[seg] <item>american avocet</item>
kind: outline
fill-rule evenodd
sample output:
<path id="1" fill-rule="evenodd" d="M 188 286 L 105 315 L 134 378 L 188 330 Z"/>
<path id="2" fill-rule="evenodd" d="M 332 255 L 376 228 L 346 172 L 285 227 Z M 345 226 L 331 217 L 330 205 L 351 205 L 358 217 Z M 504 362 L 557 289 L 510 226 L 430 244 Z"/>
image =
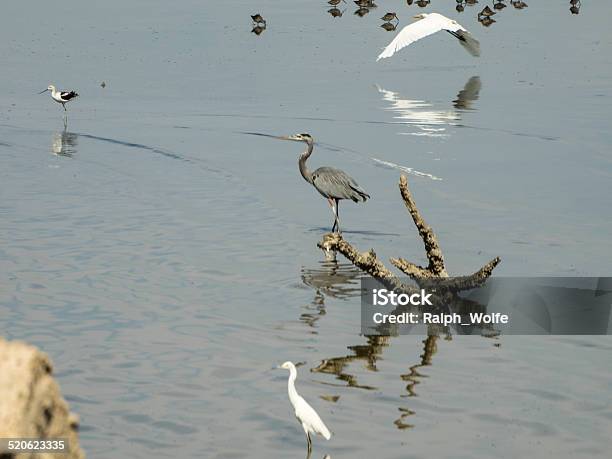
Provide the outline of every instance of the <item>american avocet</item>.
<path id="1" fill-rule="evenodd" d="M 69 101 L 73 99 L 79 95 L 74 91 L 58 91 L 54 85 L 49 85 L 48 88 L 40 92 L 39 95 L 47 91 L 51 91 L 51 95 L 52 99 L 61 104 L 66 112 L 65 104 Z"/>

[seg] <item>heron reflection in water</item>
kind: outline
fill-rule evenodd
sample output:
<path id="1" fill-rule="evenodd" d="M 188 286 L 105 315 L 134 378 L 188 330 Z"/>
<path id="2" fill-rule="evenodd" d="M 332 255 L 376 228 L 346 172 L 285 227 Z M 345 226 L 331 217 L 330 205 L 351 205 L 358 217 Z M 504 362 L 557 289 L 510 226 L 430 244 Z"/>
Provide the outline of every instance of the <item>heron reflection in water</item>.
<path id="1" fill-rule="evenodd" d="M 310 327 L 315 328 L 318 320 L 326 314 L 325 298 L 328 297 L 340 299 L 357 298 L 361 293 L 361 288 L 359 280 L 362 274 L 360 270 L 356 268 L 350 263 L 338 263 L 334 257 L 320 262 L 318 266 L 314 268 L 307 268 L 303 267 L 301 271 L 301 279 L 304 284 L 315 289 L 315 294 L 312 302 L 304 307 L 306 311 L 301 314 L 300 320 Z"/>

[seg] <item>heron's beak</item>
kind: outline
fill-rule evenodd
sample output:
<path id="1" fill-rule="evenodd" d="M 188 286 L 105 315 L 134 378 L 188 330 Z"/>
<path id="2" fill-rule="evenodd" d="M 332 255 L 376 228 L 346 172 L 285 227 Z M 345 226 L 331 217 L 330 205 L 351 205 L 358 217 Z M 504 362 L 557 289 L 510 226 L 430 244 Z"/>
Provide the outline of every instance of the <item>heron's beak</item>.
<path id="1" fill-rule="evenodd" d="M 39 94 L 41 94 L 48 91 L 49 89 L 48 88 L 38 93 Z"/>
<path id="2" fill-rule="evenodd" d="M 278 138 L 283 140 L 300 141 L 303 139 L 296 137 L 298 136 L 292 135 L 290 136 L 279 136 Z"/>

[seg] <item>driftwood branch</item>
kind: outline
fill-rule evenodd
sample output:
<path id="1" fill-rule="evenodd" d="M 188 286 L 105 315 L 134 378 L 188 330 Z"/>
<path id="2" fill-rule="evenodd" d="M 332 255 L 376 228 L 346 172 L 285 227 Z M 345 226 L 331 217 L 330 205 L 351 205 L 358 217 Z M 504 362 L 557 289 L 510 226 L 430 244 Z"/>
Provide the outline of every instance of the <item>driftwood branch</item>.
<path id="1" fill-rule="evenodd" d="M 434 232 L 421 215 L 411 194 L 406 176 L 402 175 L 399 182 L 399 189 L 406 207 L 423 241 L 429 263 L 427 267 L 423 267 L 401 258 L 391 258 L 390 261 L 393 265 L 420 285 L 425 284 L 432 280 L 436 280 L 437 287 L 454 293 L 479 287 L 489 278 L 493 270 L 501 261 L 498 256 L 471 275 L 449 278 L 445 265 L 443 253 Z M 336 233 L 330 233 L 325 235 L 318 245 L 322 250 L 339 252 L 357 267 L 381 282 L 395 289 L 405 291 L 414 291 L 412 287 L 405 284 L 378 259 L 373 249 L 367 252 L 360 252 Z"/>
<path id="2" fill-rule="evenodd" d="M 323 236 L 323 240 L 318 243 L 318 247 L 326 251 L 331 251 L 340 253 L 357 267 L 386 285 L 393 289 L 405 291 L 413 290 L 413 288 L 402 283 L 398 277 L 394 274 L 381 262 L 377 258 L 376 254 L 372 248 L 367 252 L 360 252 L 342 238 L 341 234 L 335 233 L 329 233 Z"/>
<path id="3" fill-rule="evenodd" d="M 399 187 L 402 198 L 424 243 L 427 257 L 429 261 L 429 265 L 426 269 L 433 275 L 437 277 L 448 277 L 445 266 L 444 258 L 436 237 L 432 229 L 425 221 L 420 214 L 415 202 L 409 189 L 406 175 L 400 177 Z"/>

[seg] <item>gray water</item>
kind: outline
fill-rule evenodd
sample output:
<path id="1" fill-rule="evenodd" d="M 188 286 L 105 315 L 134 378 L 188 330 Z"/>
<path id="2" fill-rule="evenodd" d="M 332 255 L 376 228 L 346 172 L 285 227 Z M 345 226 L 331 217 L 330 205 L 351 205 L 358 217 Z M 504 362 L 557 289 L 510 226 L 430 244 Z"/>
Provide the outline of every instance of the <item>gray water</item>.
<path id="1" fill-rule="evenodd" d="M 609 276 L 612 221 L 610 217 L 612 56 L 609 2 L 584 2 L 579 15 L 572 15 L 566 2 L 532 2 L 522 11 L 508 6 L 489 29 L 476 22 L 476 6 L 457 15 L 454 2 L 435 0 L 426 10 L 402 1 L 379 1 L 379 7 L 360 19 L 350 1 L 342 17 L 333 18 L 325 1 L 160 2 L 151 0 L 70 2 L 6 2 L 0 30 L 0 159 L 0 313 L 3 336 L 35 343 L 52 357 L 64 395 L 81 418 L 81 442 L 91 458 L 207 457 L 214 458 L 305 457 L 305 440 L 286 397 L 286 372 L 268 369 L 285 360 L 300 361 L 298 389 L 319 412 L 334 434 L 330 443 L 316 437 L 313 457 L 353 458 L 460 457 L 608 457 L 612 429 L 611 342 L 608 337 L 525 337 L 430 339 L 424 352 L 423 337 L 405 336 L 374 340 L 359 335 L 359 273 L 342 259 L 327 261 L 315 244 L 333 223 L 327 204 L 299 175 L 296 159 L 303 145 L 243 133 L 282 135 L 309 131 L 318 142 L 310 162 L 344 168 L 373 196 L 365 205 L 342 204 L 341 214 L 346 238 L 362 250 L 374 247 L 382 260 L 399 255 L 422 264 L 423 247 L 398 195 L 399 172 L 409 172 L 410 185 L 422 213 L 438 234 L 451 273 L 466 274 L 499 255 L 498 275 Z M 417 11 L 437 11 L 459 20 L 481 41 L 482 57 L 474 60 L 445 34 L 438 34 L 376 64 L 377 52 L 395 36 L 379 27 L 385 10 L 397 11 L 404 26 Z M 51 83 L 81 93 L 70 105 L 65 130 L 62 107 L 38 92 Z M 259 36 L 252 33 L 249 15 L 260 11 L 269 25 Z"/>

